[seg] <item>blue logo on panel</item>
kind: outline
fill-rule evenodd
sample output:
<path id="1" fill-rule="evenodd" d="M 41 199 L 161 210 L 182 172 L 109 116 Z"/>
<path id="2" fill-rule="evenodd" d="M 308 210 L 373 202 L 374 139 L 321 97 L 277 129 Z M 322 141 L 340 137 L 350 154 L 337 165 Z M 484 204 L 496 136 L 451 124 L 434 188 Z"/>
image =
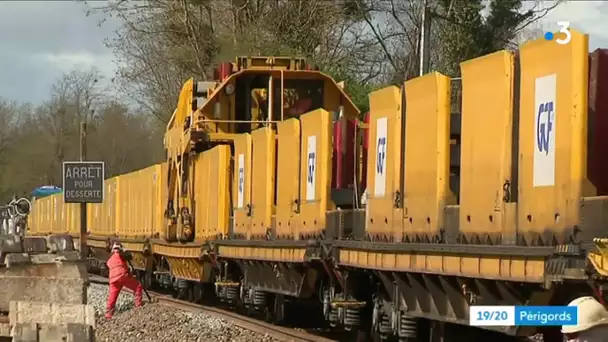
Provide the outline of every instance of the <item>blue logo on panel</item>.
<path id="1" fill-rule="evenodd" d="M 238 173 L 238 178 L 239 176 L 238 182 L 238 190 L 241 194 L 243 192 L 244 188 L 244 170 L 243 168 L 239 168 Z"/>
<path id="2" fill-rule="evenodd" d="M 377 173 L 379 174 L 383 174 L 384 172 L 386 153 L 386 137 L 382 137 L 378 139 L 377 150 Z"/>
<path id="3" fill-rule="evenodd" d="M 553 127 L 552 117 L 554 112 L 554 105 L 553 101 L 541 104 L 538 109 L 537 120 L 537 147 L 540 153 L 544 152 L 547 156 L 549 152 L 550 138 Z"/>
<path id="4" fill-rule="evenodd" d="M 308 155 L 308 174 L 307 179 L 308 183 L 312 184 L 315 170 L 315 165 L 316 153 L 314 152 L 309 152 Z"/>

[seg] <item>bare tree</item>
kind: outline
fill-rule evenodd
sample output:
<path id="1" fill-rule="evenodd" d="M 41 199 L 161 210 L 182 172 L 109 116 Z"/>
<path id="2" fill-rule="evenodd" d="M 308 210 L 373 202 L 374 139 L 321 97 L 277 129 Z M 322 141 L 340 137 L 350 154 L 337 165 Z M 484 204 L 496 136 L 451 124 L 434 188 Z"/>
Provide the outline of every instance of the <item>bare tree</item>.
<path id="1" fill-rule="evenodd" d="M 430 51 L 430 68 L 454 76 L 458 75 L 458 64 L 462 61 L 505 48 L 517 48 L 517 37 L 545 16 L 563 1 L 559 0 L 549 5 L 538 0 L 527 10 L 521 8 L 522 0 L 465 1 L 461 0 L 428 0 L 427 4 L 431 20 Z M 424 2 L 420 0 L 366 0 L 359 6 L 367 6 L 370 15 L 364 19 L 369 29 L 380 44 L 385 62 L 383 66 L 383 82 L 397 83 L 418 75 L 420 50 L 420 31 Z"/>
<path id="2" fill-rule="evenodd" d="M 232 60 L 236 55 L 292 55 L 308 57 L 323 68 L 353 75 L 363 83 L 376 77 L 380 72 L 380 42 L 363 29 L 365 24 L 360 20 L 365 14 L 347 6 L 350 1 L 263 0 L 201 1 L 186 1 L 152 0 L 143 2 L 116 1 L 95 11 L 119 17 L 123 24 L 116 37 L 108 43 L 118 57 L 121 65 L 118 80 L 124 93 L 129 94 L 145 111 L 165 122 L 173 111 L 181 86 L 186 79 L 193 77 L 204 80 L 211 78 L 216 62 Z"/>
<path id="3" fill-rule="evenodd" d="M 5 156 L 8 150 L 9 146 L 14 138 L 14 134 L 12 132 L 17 121 L 16 112 L 17 114 L 15 103 L 9 103 L 5 101 L 0 99 L 0 169 L 4 163 Z"/>

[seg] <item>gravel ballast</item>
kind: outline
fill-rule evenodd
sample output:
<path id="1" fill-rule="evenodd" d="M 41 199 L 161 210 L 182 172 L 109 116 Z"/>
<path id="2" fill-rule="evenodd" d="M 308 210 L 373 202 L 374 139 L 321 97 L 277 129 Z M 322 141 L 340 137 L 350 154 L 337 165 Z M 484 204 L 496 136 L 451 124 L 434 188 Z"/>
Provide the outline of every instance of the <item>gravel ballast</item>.
<path id="1" fill-rule="evenodd" d="M 123 290 L 118 299 L 114 316 L 110 321 L 106 320 L 104 316 L 108 290 L 107 286 L 96 284 L 90 284 L 88 291 L 88 303 L 95 307 L 97 325 L 96 332 L 96 341 L 147 342 L 157 341 L 194 342 L 272 342 L 279 341 L 268 336 L 241 328 L 226 320 L 200 313 L 193 313 L 177 309 L 158 303 L 147 303 L 144 296 L 144 305 L 139 308 L 134 308 L 134 297 L 129 293 Z"/>

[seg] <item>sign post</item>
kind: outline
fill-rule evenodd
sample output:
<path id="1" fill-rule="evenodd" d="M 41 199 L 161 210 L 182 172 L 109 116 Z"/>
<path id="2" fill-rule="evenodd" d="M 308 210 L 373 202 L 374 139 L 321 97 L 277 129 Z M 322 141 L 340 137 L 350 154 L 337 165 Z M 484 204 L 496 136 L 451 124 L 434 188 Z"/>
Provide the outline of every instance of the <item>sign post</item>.
<path id="1" fill-rule="evenodd" d="M 86 207 L 87 203 L 102 203 L 104 198 L 104 184 L 105 166 L 103 162 L 84 161 L 76 162 L 67 161 L 63 163 L 63 189 L 64 203 L 79 203 L 81 220 L 80 223 L 80 238 L 81 258 L 85 260 L 87 256 L 85 252 L 87 247 L 86 239 L 87 235 L 87 218 Z"/>
<path id="2" fill-rule="evenodd" d="M 80 162 L 66 161 L 63 164 L 63 189 L 64 203 L 78 203 L 82 204 L 93 203 L 102 203 L 104 198 L 104 163 L 96 161 L 84 161 Z"/>
<path id="3" fill-rule="evenodd" d="M 88 255 L 87 250 L 87 203 L 103 203 L 104 197 L 104 190 L 105 168 L 104 162 L 92 161 L 85 161 L 86 157 L 86 124 L 81 122 L 81 134 L 80 161 L 67 161 L 63 163 L 63 189 L 64 203 L 80 203 L 80 256 L 82 260 L 86 260 Z"/>
<path id="4" fill-rule="evenodd" d="M 86 202 L 80 204 L 80 232 L 79 236 L 80 252 L 80 260 L 86 261 L 88 256 L 87 237 L 87 215 Z M 86 121 L 80 121 L 80 162 L 86 161 L 86 152 L 87 132 Z M 102 184 L 101 188 L 102 192 L 102 201 L 103 203 L 103 171 L 102 173 Z"/>

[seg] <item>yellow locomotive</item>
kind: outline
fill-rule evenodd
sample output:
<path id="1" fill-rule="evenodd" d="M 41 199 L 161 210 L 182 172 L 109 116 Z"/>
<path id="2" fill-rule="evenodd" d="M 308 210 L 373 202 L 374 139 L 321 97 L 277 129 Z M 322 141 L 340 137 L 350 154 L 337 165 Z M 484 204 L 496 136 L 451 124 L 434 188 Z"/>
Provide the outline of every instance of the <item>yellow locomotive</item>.
<path id="1" fill-rule="evenodd" d="M 149 285 L 156 282 L 191 300 L 203 300 L 207 294 L 267 314 L 279 322 L 283 318 L 286 303 L 300 307 L 315 305 L 332 327 L 369 330 L 383 338 L 413 339 L 442 322 L 468 325 L 469 305 L 564 305 L 579 294 L 592 293 L 602 298 L 603 280 L 608 274 L 606 247 L 593 239 L 607 236 L 603 224 L 607 217 L 607 188 L 598 154 L 608 146 L 608 134 L 602 134 L 603 115 L 596 92 L 604 89 L 608 76 L 601 79 L 603 52 L 594 53 L 589 74 L 588 37 L 573 30 L 570 43 L 563 45 L 541 39 L 524 44 L 517 53 L 502 51 L 461 63 L 462 107 L 457 113 L 452 110 L 452 78 L 435 72 L 408 81 L 401 87 L 390 86 L 370 93 L 370 112 L 364 120 L 339 83 L 296 57 L 242 57 L 218 67 L 217 82 L 186 81 L 164 138 L 168 162 L 106 180 L 106 202 L 88 206 L 90 256 L 101 265 L 107 257 L 109 241 L 119 239 L 135 256 L 135 266 Z M 29 225 L 31 235 L 77 234 L 78 212 L 55 195 L 35 201 Z M 534 328 L 486 327 L 510 335 L 531 335 Z M 595 127 L 593 135 L 587 135 L 587 127 Z M 588 107 L 598 109 L 588 116 Z"/>

